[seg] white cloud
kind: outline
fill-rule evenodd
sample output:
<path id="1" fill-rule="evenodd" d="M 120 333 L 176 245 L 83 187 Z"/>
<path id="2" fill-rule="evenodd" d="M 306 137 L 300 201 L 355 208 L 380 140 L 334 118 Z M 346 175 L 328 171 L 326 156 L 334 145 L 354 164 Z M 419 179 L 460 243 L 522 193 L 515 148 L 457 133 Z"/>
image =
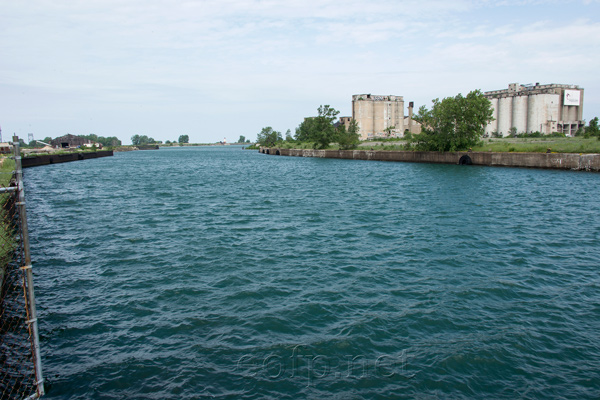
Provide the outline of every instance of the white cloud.
<path id="1" fill-rule="evenodd" d="M 288 1 L 216 0 L 182 2 L 127 0 L 52 1 L 32 0 L 25 6 L 15 2 L 5 4 L 0 19 L 0 37 L 11 39 L 0 41 L 0 111 L 0 125 L 12 124 L 16 132 L 39 116 L 38 129 L 92 130 L 96 132 L 116 126 L 127 126 L 115 133 L 126 141 L 134 127 L 158 139 L 173 139 L 151 131 L 169 119 L 174 130 L 185 130 L 194 140 L 209 141 L 215 131 L 221 131 L 224 108 L 236 103 L 236 116 L 250 127 L 280 124 L 282 130 L 296 126 L 308 110 L 328 102 L 348 115 L 351 94 L 359 92 L 398 94 L 427 105 L 431 98 L 452 95 L 470 88 L 496 89 L 516 80 L 582 84 L 586 89 L 586 107 L 598 106 L 600 99 L 595 95 L 600 85 L 593 70 L 598 63 L 599 23 L 580 17 L 597 11 L 597 2 L 517 1 L 434 1 L 350 0 L 342 4 L 332 0 L 292 0 Z M 25 115 L 16 108 L 25 106 L 28 98 L 35 98 L 36 111 Z M 206 131 L 194 131 L 201 121 Z M 40 98 L 53 106 L 42 107 Z M 62 125 L 51 125 L 58 118 Z M 239 132 L 239 126 L 227 128 Z"/>

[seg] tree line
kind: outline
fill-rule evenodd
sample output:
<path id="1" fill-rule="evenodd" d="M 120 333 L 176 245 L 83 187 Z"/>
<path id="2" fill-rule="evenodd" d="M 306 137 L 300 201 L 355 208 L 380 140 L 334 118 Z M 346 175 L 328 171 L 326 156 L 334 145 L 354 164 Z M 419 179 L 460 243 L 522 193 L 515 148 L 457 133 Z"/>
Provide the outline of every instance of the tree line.
<path id="1" fill-rule="evenodd" d="M 146 135 L 142 135 L 136 134 L 131 137 L 132 145 L 134 146 L 147 145 L 158 144 L 162 144 L 162 141 L 158 141 Z M 177 142 L 175 141 L 172 142 L 168 140 L 165 142 L 166 144 L 175 143 L 181 143 L 179 144 L 189 143 L 189 135 L 180 135 Z"/>
<path id="2" fill-rule="evenodd" d="M 431 110 L 423 105 L 413 119 L 421 124 L 421 134 L 415 134 L 405 131 L 404 140 L 406 150 L 433 151 L 452 151 L 465 150 L 478 144 L 483 136 L 487 124 L 493 120 L 491 102 L 485 98 L 480 90 L 475 90 L 464 96 L 460 94 L 454 97 L 448 97 L 441 100 L 434 98 Z M 328 105 L 321 105 L 317 110 L 317 116 L 306 117 L 296 129 L 293 137 L 288 129 L 285 138 L 271 127 L 264 127 L 257 136 L 257 143 L 262 146 L 273 147 L 286 142 L 304 143 L 309 142 L 316 149 L 325 149 L 333 143 L 337 143 L 340 149 L 353 149 L 357 147 L 360 141 L 359 134 L 359 126 L 353 118 L 347 126 L 336 119 L 339 112 Z M 389 131 L 394 128 L 390 126 Z"/>
<path id="3" fill-rule="evenodd" d="M 111 137 L 107 137 L 99 136 L 94 134 L 91 134 L 87 135 L 78 135 L 81 137 L 90 140 L 90 141 L 102 144 L 105 147 L 113 147 L 122 145 L 121 140 L 120 140 L 115 136 Z"/>
<path id="4" fill-rule="evenodd" d="M 306 117 L 302 123 L 297 127 L 293 136 L 290 130 L 286 131 L 285 140 L 280 132 L 275 130 L 270 126 L 263 128 L 257 136 L 257 143 L 261 146 L 273 147 L 282 142 L 295 143 L 312 143 L 312 147 L 316 149 L 323 149 L 329 147 L 331 143 L 337 143 L 341 149 L 349 149 L 356 148 L 360 142 L 359 135 L 359 127 L 355 120 L 351 120 L 350 124 L 348 128 L 343 124 L 336 120 L 339 112 L 329 105 L 320 105 L 317 110 L 317 116 Z"/>
<path id="5" fill-rule="evenodd" d="M 87 139 L 93 142 L 102 144 L 103 147 L 112 147 L 119 146 L 123 143 L 116 136 L 108 137 L 99 136 L 95 134 L 90 134 L 86 135 L 76 135 L 82 138 Z M 52 137 L 46 137 L 39 142 L 46 143 L 50 145 L 53 139 Z M 43 146 L 36 140 L 29 143 L 29 147 L 36 147 Z"/>

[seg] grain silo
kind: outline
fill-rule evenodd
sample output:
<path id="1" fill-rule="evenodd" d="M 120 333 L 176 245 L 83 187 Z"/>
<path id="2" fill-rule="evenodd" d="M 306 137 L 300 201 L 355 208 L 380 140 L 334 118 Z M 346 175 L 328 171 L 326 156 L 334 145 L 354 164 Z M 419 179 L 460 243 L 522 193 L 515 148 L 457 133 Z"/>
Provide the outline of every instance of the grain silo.
<path id="1" fill-rule="evenodd" d="M 492 103 L 496 120 L 491 122 L 486 128 L 486 134 L 491 135 L 494 131 L 503 136 L 509 135 L 511 130 L 516 133 L 526 133 L 539 132 L 543 134 L 549 134 L 553 132 L 559 132 L 568 135 L 574 135 L 576 131 L 585 125 L 582 119 L 583 109 L 583 89 L 576 85 L 556 84 L 550 84 L 540 85 L 540 83 L 523 85 L 512 83 L 507 89 L 485 92 L 484 94 Z"/>

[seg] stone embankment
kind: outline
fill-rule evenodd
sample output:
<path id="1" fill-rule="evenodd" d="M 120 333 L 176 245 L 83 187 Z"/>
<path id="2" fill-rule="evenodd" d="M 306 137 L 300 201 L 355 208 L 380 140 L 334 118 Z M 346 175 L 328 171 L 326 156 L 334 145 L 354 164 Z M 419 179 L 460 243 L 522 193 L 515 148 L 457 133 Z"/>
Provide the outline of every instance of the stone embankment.
<path id="1" fill-rule="evenodd" d="M 139 145 L 135 147 L 138 149 L 136 150 L 159 150 L 159 145 Z"/>
<path id="2" fill-rule="evenodd" d="M 517 153 L 495 152 L 427 152 L 405 151 L 363 150 L 324 150 L 302 149 L 287 149 L 260 147 L 259 152 L 266 154 L 274 155 L 346 159 L 385 161 L 431 163 L 513 167 L 540 168 L 600 172 L 600 154 L 548 153 Z"/>
<path id="3" fill-rule="evenodd" d="M 23 168 L 36 166 L 53 164 L 76 161 L 111 156 L 113 156 L 113 150 L 108 151 L 104 151 L 68 153 L 62 154 L 55 154 L 39 155 L 32 157 L 28 157 L 22 158 L 22 166 Z"/>

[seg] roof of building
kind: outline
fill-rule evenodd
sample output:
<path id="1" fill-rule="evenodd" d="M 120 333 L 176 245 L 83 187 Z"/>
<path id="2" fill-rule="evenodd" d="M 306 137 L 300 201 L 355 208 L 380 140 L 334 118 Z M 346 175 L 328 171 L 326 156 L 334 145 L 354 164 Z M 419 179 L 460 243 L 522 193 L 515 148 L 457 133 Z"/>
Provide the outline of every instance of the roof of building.
<path id="1" fill-rule="evenodd" d="M 580 86 L 576 85 L 568 84 L 538 84 L 540 83 L 532 84 L 525 84 L 511 83 L 508 88 L 504 89 L 488 91 L 484 92 L 484 96 L 491 96 L 508 94 L 512 94 L 535 93 L 554 93 L 555 89 L 562 89 L 583 90 Z"/>
<path id="2" fill-rule="evenodd" d="M 361 94 L 357 94 L 352 96 L 353 101 L 361 100 L 380 101 L 403 101 L 403 96 L 389 95 L 383 95 Z"/>

